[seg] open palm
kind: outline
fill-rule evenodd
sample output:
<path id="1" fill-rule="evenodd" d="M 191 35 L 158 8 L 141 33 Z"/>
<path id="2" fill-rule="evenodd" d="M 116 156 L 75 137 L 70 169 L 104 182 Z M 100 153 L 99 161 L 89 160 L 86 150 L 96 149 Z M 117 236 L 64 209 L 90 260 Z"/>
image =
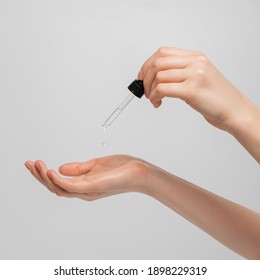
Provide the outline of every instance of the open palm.
<path id="1" fill-rule="evenodd" d="M 141 192 L 144 185 L 145 176 L 147 169 L 148 163 L 136 158 L 126 155 L 114 155 L 105 157 L 93 159 L 82 163 L 77 162 L 65 164 L 59 168 L 59 173 L 67 177 L 61 177 L 58 173 L 53 170 L 48 170 L 44 162 L 39 160 L 35 162 L 29 161 L 25 163 L 26 166 L 37 180 L 48 188 L 51 192 L 55 193 L 59 196 L 70 197 L 75 197 L 90 201 L 112 195 L 134 191 Z"/>

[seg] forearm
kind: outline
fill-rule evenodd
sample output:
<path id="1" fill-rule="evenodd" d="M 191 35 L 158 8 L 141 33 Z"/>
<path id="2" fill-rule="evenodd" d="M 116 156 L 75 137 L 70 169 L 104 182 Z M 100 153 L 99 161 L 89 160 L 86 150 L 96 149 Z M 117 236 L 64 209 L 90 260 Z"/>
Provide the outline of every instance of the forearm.
<path id="1" fill-rule="evenodd" d="M 151 167 L 150 178 L 149 180 L 150 184 L 145 193 L 158 200 L 186 219 L 206 232 L 229 248 L 246 258 L 253 259 L 260 259 L 260 216 L 259 214 L 241 206 L 207 191 L 168 173 L 156 167 Z"/>

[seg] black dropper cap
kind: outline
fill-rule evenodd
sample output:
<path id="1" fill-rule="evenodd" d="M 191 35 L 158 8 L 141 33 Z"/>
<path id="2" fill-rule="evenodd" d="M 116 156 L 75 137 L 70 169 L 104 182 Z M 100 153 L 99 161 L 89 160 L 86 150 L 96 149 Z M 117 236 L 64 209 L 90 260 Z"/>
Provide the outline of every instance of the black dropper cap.
<path id="1" fill-rule="evenodd" d="M 144 81 L 135 79 L 128 87 L 128 88 L 136 97 L 140 98 L 144 95 L 144 91 L 143 82 Z"/>

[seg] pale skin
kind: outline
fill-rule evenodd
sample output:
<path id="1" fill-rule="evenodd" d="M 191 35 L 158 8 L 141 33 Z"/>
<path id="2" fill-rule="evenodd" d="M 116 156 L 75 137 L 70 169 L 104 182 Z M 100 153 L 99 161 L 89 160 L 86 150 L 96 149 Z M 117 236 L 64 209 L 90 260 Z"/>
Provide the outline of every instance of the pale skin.
<path id="1" fill-rule="evenodd" d="M 79 198 L 85 200 L 90 201 L 117 194 L 129 192 L 140 192 L 155 198 L 183 217 L 209 234 L 214 238 L 242 256 L 249 259 L 260 259 L 260 214 L 214 194 L 169 173 L 143 160 L 126 155 L 114 155 L 81 162 L 69 163 L 60 167 L 58 172 L 48 169 L 43 161 L 38 160 L 34 162 L 28 160 L 25 164 L 35 178 L 58 196 Z M 163 47 L 153 54 L 143 65 L 137 78 L 144 81 L 145 94 L 156 109 L 160 106 L 164 97 L 179 98 L 203 115 L 210 124 L 233 135 L 255 159 L 260 164 L 260 110 L 235 88 L 210 62 L 201 52 L 190 51 L 169 47 Z"/>

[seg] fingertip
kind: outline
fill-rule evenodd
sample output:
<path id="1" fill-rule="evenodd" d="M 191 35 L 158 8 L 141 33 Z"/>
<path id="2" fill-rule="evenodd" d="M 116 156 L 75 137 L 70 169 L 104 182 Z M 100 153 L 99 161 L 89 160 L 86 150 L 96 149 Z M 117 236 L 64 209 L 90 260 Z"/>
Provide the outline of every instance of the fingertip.
<path id="1" fill-rule="evenodd" d="M 55 175 L 54 176 L 55 172 L 52 170 L 48 170 L 47 173 L 48 177 L 52 180 L 53 180 Z"/>
<path id="2" fill-rule="evenodd" d="M 59 173 L 64 174 L 64 170 L 66 170 L 66 165 L 63 165 L 59 167 Z"/>
<path id="3" fill-rule="evenodd" d="M 160 107 L 162 103 L 162 101 L 158 101 L 158 102 L 153 103 L 154 108 L 156 109 Z"/>
<path id="4" fill-rule="evenodd" d="M 143 80 L 144 79 L 144 75 L 142 69 L 141 69 L 138 74 L 138 80 Z"/>
<path id="5" fill-rule="evenodd" d="M 25 167 L 30 171 L 31 171 L 30 161 L 26 161 L 24 164 Z"/>
<path id="6" fill-rule="evenodd" d="M 38 160 L 36 160 L 35 163 L 36 168 L 39 170 L 41 166 L 40 165 L 40 161 Z"/>
<path id="7" fill-rule="evenodd" d="M 63 175 L 68 175 L 66 174 L 70 173 L 71 169 L 71 166 L 68 164 L 65 164 L 59 167 L 59 173 Z"/>
<path id="8" fill-rule="evenodd" d="M 69 164 L 65 164 L 59 167 L 59 171 L 62 175 L 71 176 L 76 176 L 80 175 L 80 167 L 78 163 L 67 163 Z"/>

